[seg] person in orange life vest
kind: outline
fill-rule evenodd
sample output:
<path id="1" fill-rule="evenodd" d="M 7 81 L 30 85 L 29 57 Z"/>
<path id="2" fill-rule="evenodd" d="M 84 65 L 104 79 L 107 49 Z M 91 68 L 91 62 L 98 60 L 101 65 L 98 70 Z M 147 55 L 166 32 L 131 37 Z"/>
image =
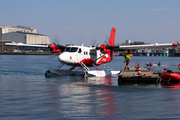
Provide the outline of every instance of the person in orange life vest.
<path id="1" fill-rule="evenodd" d="M 124 62 L 125 63 L 126 61 L 126 65 L 125 69 L 128 69 L 129 71 L 129 68 L 130 56 L 126 55 L 123 55 L 125 59 Z"/>

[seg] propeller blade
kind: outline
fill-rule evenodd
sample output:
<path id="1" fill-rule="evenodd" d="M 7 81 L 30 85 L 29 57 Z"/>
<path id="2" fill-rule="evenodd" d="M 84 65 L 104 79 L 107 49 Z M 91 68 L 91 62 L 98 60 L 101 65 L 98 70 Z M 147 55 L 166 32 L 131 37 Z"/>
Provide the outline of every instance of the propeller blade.
<path id="1" fill-rule="evenodd" d="M 108 45 L 108 43 L 105 39 L 104 43 L 107 45 Z"/>
<path id="2" fill-rule="evenodd" d="M 59 37 L 55 36 L 53 43 L 58 44 L 58 45 L 63 43 L 61 41 L 59 38 Z"/>

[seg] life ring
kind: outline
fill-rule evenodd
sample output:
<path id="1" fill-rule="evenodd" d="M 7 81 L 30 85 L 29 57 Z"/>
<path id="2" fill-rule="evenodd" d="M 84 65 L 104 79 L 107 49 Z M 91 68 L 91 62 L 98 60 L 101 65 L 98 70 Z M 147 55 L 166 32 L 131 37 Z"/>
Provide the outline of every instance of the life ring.
<path id="1" fill-rule="evenodd" d="M 179 70 L 180 68 L 180 63 L 178 66 Z"/>

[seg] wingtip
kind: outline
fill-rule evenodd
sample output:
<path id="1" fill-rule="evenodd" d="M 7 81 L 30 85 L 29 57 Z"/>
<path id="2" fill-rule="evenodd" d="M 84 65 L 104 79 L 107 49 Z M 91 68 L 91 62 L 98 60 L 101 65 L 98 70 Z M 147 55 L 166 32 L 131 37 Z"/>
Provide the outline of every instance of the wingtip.
<path id="1" fill-rule="evenodd" d="M 172 46 L 177 46 L 177 44 L 175 43 L 173 43 Z"/>

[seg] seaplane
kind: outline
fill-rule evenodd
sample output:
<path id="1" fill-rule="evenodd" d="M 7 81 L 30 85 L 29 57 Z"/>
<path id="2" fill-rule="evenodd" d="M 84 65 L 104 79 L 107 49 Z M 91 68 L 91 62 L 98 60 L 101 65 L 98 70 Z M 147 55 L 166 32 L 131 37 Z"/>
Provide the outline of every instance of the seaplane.
<path id="1" fill-rule="evenodd" d="M 112 28 L 108 44 L 102 44 L 98 46 L 84 46 L 83 44 L 80 46 L 72 45 L 68 46 L 58 45 L 60 44 L 40 45 L 27 44 L 19 43 L 6 43 L 3 45 L 8 46 L 21 46 L 25 47 L 50 48 L 50 51 L 52 51 L 52 53 L 58 53 L 58 59 L 60 63 L 54 70 L 47 70 L 45 74 L 46 78 L 47 77 L 53 74 L 59 75 L 76 74 L 82 74 L 85 76 L 102 76 L 118 74 L 120 73 L 120 70 L 113 70 L 104 63 L 110 63 L 113 59 L 114 53 L 115 50 L 124 51 L 137 49 L 141 48 L 142 49 L 146 48 L 165 47 L 174 47 L 178 45 L 175 43 L 169 43 L 161 44 L 155 43 L 155 44 L 135 45 L 126 45 L 116 46 L 115 43 L 115 36 L 116 30 L 113 26 Z M 65 65 L 70 66 L 70 68 L 68 69 L 62 69 L 62 65 L 63 67 Z M 97 66 L 101 65 L 105 68 L 103 69 L 102 69 Z M 96 69 L 94 70 L 89 69 L 92 67 Z"/>

